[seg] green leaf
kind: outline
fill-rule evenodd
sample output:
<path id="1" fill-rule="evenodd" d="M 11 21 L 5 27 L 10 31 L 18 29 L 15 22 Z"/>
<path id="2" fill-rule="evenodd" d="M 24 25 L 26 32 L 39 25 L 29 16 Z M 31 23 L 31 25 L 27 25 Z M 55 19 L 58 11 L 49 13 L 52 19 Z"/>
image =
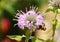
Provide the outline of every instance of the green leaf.
<path id="1" fill-rule="evenodd" d="M 31 42 L 35 42 L 36 41 L 36 37 L 32 36 L 29 38 L 33 41 Z"/>
<path id="2" fill-rule="evenodd" d="M 49 7 L 46 11 L 46 13 L 54 10 L 50 8 Z"/>
<path id="3" fill-rule="evenodd" d="M 36 41 L 34 42 L 46 42 L 42 39 L 36 38 Z"/>
<path id="4" fill-rule="evenodd" d="M 31 42 L 45 42 L 45 40 L 38 38 L 34 36 L 32 36 L 29 38 L 33 41 Z"/>
<path id="5" fill-rule="evenodd" d="M 54 42 L 50 39 L 49 39 L 44 42 Z"/>
<path id="6" fill-rule="evenodd" d="M 58 13 L 58 8 L 56 7 L 51 8 L 53 9 L 49 8 L 45 11 L 48 12 L 52 11 L 54 13 L 58 14 L 59 12 Z"/>
<path id="7" fill-rule="evenodd" d="M 13 39 L 19 41 L 23 38 L 23 36 L 15 35 L 9 35 L 8 38 Z"/>

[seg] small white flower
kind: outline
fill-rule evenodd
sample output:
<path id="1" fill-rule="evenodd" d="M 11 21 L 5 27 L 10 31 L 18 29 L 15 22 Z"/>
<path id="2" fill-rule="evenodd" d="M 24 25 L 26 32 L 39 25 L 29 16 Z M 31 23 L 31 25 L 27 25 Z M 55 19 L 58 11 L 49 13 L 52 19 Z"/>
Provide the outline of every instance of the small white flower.
<path id="1" fill-rule="evenodd" d="M 60 7 L 60 0 L 49 0 L 49 5 L 51 6 L 55 6 Z"/>

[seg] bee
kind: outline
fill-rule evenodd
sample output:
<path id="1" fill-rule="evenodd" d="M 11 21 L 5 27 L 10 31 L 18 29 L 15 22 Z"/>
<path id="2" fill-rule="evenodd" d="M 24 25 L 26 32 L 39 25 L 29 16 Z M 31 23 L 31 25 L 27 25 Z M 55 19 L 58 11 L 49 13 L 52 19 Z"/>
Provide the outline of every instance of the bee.
<path id="1" fill-rule="evenodd" d="M 40 24 L 38 30 L 42 30 L 45 31 L 46 29 L 45 24 L 41 25 Z"/>

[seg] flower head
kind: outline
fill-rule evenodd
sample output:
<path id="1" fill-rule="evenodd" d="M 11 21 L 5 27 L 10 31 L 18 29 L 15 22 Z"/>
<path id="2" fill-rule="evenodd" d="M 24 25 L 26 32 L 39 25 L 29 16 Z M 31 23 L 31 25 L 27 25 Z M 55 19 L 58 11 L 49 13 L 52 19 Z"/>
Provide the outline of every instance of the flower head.
<path id="1" fill-rule="evenodd" d="M 17 13 L 15 17 L 17 17 L 18 24 L 17 22 L 17 24 L 19 28 L 24 29 L 24 27 L 26 27 L 30 29 L 32 29 L 33 25 L 35 28 L 35 29 L 39 27 L 39 25 L 42 25 L 44 21 L 43 22 L 43 18 L 41 14 L 36 13 L 36 12 L 35 8 L 33 8 L 31 9 L 25 13 L 21 11 L 18 13 Z"/>
<path id="2" fill-rule="evenodd" d="M 60 7 L 60 0 L 49 0 L 50 5 L 49 3 L 50 6 L 55 6 Z"/>

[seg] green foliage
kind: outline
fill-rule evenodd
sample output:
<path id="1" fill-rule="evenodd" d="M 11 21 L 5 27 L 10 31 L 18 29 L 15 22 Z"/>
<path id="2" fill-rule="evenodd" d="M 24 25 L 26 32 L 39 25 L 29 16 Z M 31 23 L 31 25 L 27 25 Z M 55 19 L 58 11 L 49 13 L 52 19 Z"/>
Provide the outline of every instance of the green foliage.
<path id="1" fill-rule="evenodd" d="M 35 42 L 36 41 L 36 37 L 35 36 L 31 36 L 30 38 L 32 42 Z"/>
<path id="2" fill-rule="evenodd" d="M 33 6 L 41 7 L 43 5 L 47 2 L 47 0 L 2 0 L 0 1 L 0 15 L 2 14 L 6 14 L 5 16 L 7 15 L 7 17 L 9 17 L 11 19 L 12 22 L 11 22 L 12 27 L 11 27 L 10 32 L 11 32 L 10 34 L 12 33 L 12 34 L 17 34 L 17 31 L 18 31 L 18 33 L 22 33 L 22 31 L 20 30 L 21 32 L 19 32 L 19 30 L 17 30 L 18 27 L 16 28 L 16 27 L 13 27 L 16 22 L 14 23 L 14 21 L 12 19 L 14 15 L 15 15 L 17 10 L 22 10 L 25 11 L 26 6 L 28 8 L 30 7 L 30 4 L 32 6 L 33 5 Z M 31 36 L 31 33 L 29 29 L 25 27 L 24 32 L 26 37 L 26 40 L 28 40 L 31 39 L 32 40 L 32 42 L 50 42 L 50 40 L 45 41 L 41 39 L 39 39 L 33 36 Z M 24 37 L 19 35 L 10 35 L 8 36 L 10 39 L 14 39 L 18 41 L 20 41 Z M 56 10 L 56 8 L 54 8 L 54 10 L 53 9 L 47 9 L 47 11 L 46 12 L 53 11 L 54 13 L 58 13 L 58 10 Z M 2 34 L 0 34 L 0 38 L 2 38 L 3 36 Z M 56 26 L 56 23 L 54 24 L 54 26 L 53 26 L 55 28 L 54 26 Z M 33 29 L 33 31 L 36 31 Z M 15 31 L 12 33 L 12 31 Z M 9 14 L 8 16 L 7 14 Z M 29 10 L 29 9 L 28 9 Z M 1 16 L 0 16 L 1 17 Z M 9 33 L 9 32 L 8 32 Z"/>
<path id="3" fill-rule="evenodd" d="M 51 8 L 53 9 L 49 8 L 45 11 L 47 12 L 52 11 L 55 15 L 55 16 L 52 22 L 52 27 L 53 33 L 52 38 L 52 42 L 54 42 L 54 37 L 56 28 L 58 21 L 56 18 L 58 13 L 59 13 L 58 10 L 60 8 L 56 7 Z M 47 42 L 48 42 L 48 41 L 47 40 Z"/>
<path id="4" fill-rule="evenodd" d="M 30 31 L 26 26 L 24 30 L 25 32 L 26 39 L 29 39 L 31 35 Z"/>
<path id="5" fill-rule="evenodd" d="M 56 29 L 57 23 L 58 22 L 57 19 L 54 19 L 52 24 L 53 28 L 53 33 L 54 33 Z"/>
<path id="6" fill-rule="evenodd" d="M 53 30 L 54 32 L 55 30 L 57 25 L 57 21 L 56 17 L 59 12 L 58 13 L 58 8 L 56 7 L 51 8 L 53 9 L 49 8 L 45 11 L 48 12 L 53 11 L 51 12 L 55 13 L 55 16 L 53 22 L 52 20 L 53 24 L 52 22 Z"/>
<path id="7" fill-rule="evenodd" d="M 0 11 L 3 12 L 5 10 L 9 12 L 10 13 L 14 14 L 15 12 L 13 7 L 11 6 L 16 2 L 18 1 L 16 0 L 11 1 L 13 0 L 1 0 L 0 3 Z"/>
<path id="8" fill-rule="evenodd" d="M 4 7 L 6 11 L 7 10 L 10 14 L 14 15 L 15 11 L 13 7 L 12 6 L 8 4 L 9 5 L 7 5 Z"/>
<path id="9" fill-rule="evenodd" d="M 32 40 L 31 38 L 32 42 L 35 42 L 36 40 L 36 38 L 32 38 Z"/>
<path id="10" fill-rule="evenodd" d="M 42 39 L 36 38 L 36 41 L 34 42 L 46 42 Z"/>
<path id="11" fill-rule="evenodd" d="M 8 38 L 19 41 L 22 40 L 23 36 L 17 35 L 9 35 Z"/>
<path id="12" fill-rule="evenodd" d="M 53 12 L 56 14 L 60 13 L 58 12 L 58 8 L 57 7 L 53 7 Z"/>
<path id="13" fill-rule="evenodd" d="M 50 8 L 49 7 L 46 11 L 46 13 L 54 10 Z"/>
<path id="14" fill-rule="evenodd" d="M 5 38 L 5 35 L 0 32 L 0 40 Z"/>
<path id="15" fill-rule="evenodd" d="M 49 39 L 44 42 L 54 42 L 50 39 Z"/>
<path id="16" fill-rule="evenodd" d="M 58 14 L 59 12 L 58 13 L 58 8 L 56 7 L 52 7 L 54 8 L 48 8 L 46 11 L 46 13 L 52 11 L 54 13 Z"/>

